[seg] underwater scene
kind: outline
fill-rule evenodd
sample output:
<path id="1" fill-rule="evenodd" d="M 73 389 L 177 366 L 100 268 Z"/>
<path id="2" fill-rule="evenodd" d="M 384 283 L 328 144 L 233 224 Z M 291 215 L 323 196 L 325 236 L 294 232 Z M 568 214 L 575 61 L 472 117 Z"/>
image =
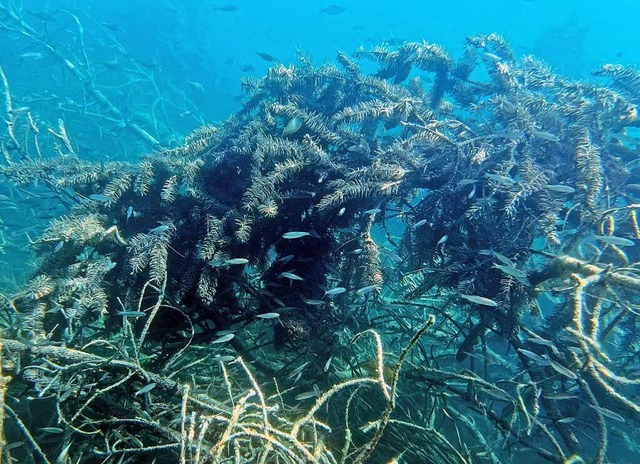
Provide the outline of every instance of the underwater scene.
<path id="1" fill-rule="evenodd" d="M 517 464 L 640 463 L 640 97 L 640 48 L 635 25 L 640 3 L 585 0 L 388 1 L 124 0 L 0 0 L 0 463 L 320 464 Z"/>

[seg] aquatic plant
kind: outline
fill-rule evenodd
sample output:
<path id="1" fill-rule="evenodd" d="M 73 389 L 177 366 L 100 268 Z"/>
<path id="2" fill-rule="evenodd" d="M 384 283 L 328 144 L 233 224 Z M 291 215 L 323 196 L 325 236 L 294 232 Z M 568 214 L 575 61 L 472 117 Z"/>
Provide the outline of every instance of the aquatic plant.
<path id="1" fill-rule="evenodd" d="M 504 462 L 530 451 L 548 462 L 564 462 L 576 455 L 605 463 L 610 433 L 622 436 L 633 453 L 636 430 L 615 423 L 638 420 L 637 252 L 638 141 L 628 131 L 637 126 L 638 78 L 634 70 L 609 65 L 596 72 L 606 83 L 574 82 L 556 75 L 532 56 L 518 59 L 501 36 L 469 37 L 463 57 L 455 60 L 436 44 L 412 43 L 337 54 L 337 63 L 316 67 L 303 54 L 296 65 L 275 64 L 263 78 L 243 81 L 247 96 L 242 110 L 220 125 L 197 128 L 179 147 L 159 148 L 136 163 L 83 161 L 62 142 L 57 156 L 44 157 L 28 151 L 25 144 L 8 143 L 0 173 L 20 188 L 36 185 L 54 192 L 69 209 L 32 244 L 40 260 L 31 282 L 3 301 L 3 370 L 11 376 L 8 392 L 28 391 L 56 407 L 42 430 L 65 437 L 57 459 L 72 462 L 92 453 L 108 462 L 169 450 L 183 462 L 265 462 L 276 454 L 278 462 L 417 462 Z M 53 447 L 33 435 L 25 421 L 30 409 L 5 402 L 6 410 L 28 443 L 14 452 L 54 457 Z M 354 350 L 349 342 L 358 333 L 373 334 L 374 348 Z M 359 60 L 372 60 L 378 71 L 364 74 Z M 312 400 L 316 403 L 300 410 L 290 404 Z M 9 143 L 17 121 L 7 119 Z M 574 423 L 584 424 L 585 436 L 575 434 Z M 263 392 L 272 377 L 274 394 Z M 330 433 L 343 426 L 341 440 Z M 375 387 L 378 397 L 362 394 Z M 337 408 L 323 410 L 330 399 Z"/>

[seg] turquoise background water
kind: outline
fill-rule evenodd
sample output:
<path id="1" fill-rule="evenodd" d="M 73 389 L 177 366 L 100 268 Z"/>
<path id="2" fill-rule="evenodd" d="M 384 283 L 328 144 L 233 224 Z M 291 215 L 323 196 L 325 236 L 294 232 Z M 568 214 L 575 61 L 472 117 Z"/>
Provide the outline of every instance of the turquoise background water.
<path id="1" fill-rule="evenodd" d="M 334 3 L 344 7 L 346 11 L 337 15 L 322 14 L 321 9 L 331 5 L 333 1 L 259 1 L 241 0 L 230 3 L 192 0 L 178 2 L 135 1 L 131 2 L 84 2 L 83 8 L 98 19 L 110 22 L 122 29 L 116 34 L 131 52 L 142 58 L 157 61 L 164 73 L 172 78 L 176 85 L 188 87 L 185 79 L 202 82 L 207 94 L 201 99 L 204 111 L 213 118 L 223 118 L 238 105 L 233 102 L 240 89 L 241 66 L 252 65 L 257 69 L 251 74 L 262 75 L 270 65 L 254 53 L 259 52 L 269 53 L 285 63 L 294 59 L 296 49 L 309 52 L 317 62 L 332 60 L 337 50 L 350 52 L 361 46 L 369 48 L 387 39 L 422 40 L 443 45 L 452 53 L 460 52 L 466 36 L 495 32 L 503 35 L 520 55 L 532 53 L 547 61 L 560 73 L 575 77 L 587 77 L 590 71 L 607 62 L 634 63 L 640 61 L 640 45 L 632 19 L 640 16 L 640 2 L 625 0 L 615 2 L 556 0 L 412 1 L 346 1 Z M 237 5 L 237 11 L 227 12 L 214 9 L 224 5 Z"/>

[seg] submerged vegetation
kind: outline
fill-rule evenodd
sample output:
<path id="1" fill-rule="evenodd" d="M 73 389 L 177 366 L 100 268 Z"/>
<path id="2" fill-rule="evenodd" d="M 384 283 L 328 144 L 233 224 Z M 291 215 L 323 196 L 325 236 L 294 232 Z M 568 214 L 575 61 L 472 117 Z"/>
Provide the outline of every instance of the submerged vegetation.
<path id="1" fill-rule="evenodd" d="M 458 60 L 437 45 L 413 42 L 337 55 L 337 64 L 315 65 L 302 53 L 296 65 L 275 64 L 264 77 L 242 82 L 247 95 L 242 110 L 220 125 L 203 125 L 177 146 L 164 149 L 142 126 L 131 126 L 134 134 L 157 147 L 137 162 L 90 162 L 79 157 L 61 121 L 45 149 L 40 138 L 43 127 L 30 112 L 15 115 L 8 78 L 2 72 L 6 113 L 1 174 L 21 191 L 50 192 L 67 208 L 32 244 L 39 262 L 30 282 L 0 301 L 2 330 L 3 458 L 28 462 L 139 462 L 140 458 L 157 462 L 427 462 L 442 463 L 555 462 L 607 462 L 614 436 L 621 456 L 637 453 L 639 412 L 638 254 L 638 143 L 630 131 L 639 125 L 640 73 L 611 64 L 597 71 L 599 83 L 566 81 L 530 55 L 518 60 L 501 36 L 471 36 Z"/>

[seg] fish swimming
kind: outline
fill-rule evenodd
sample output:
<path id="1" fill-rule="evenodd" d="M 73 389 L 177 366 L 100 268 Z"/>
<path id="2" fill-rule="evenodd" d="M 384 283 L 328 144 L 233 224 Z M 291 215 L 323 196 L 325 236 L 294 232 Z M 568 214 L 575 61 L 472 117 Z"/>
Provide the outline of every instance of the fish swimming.
<path id="1" fill-rule="evenodd" d="M 275 57 L 267 53 L 260 52 L 256 52 L 256 54 L 264 60 L 268 62 L 275 62 L 277 61 Z"/>
<path id="2" fill-rule="evenodd" d="M 226 5 L 216 6 L 212 9 L 215 11 L 230 12 L 234 12 L 239 10 L 239 6 L 232 4 L 224 4 Z"/>
<path id="3" fill-rule="evenodd" d="M 282 235 L 282 238 L 290 240 L 293 239 L 297 239 L 305 237 L 309 237 L 320 238 L 318 234 L 314 231 L 308 231 L 310 232 L 302 231 L 293 231 L 291 232 L 287 232 Z"/>
<path id="4" fill-rule="evenodd" d="M 550 365 L 555 371 L 564 376 L 571 379 L 576 379 L 578 378 L 576 374 L 572 371 L 560 364 L 553 360 L 549 360 Z"/>
<path id="5" fill-rule="evenodd" d="M 21 60 L 22 59 L 26 59 L 39 60 L 43 57 L 43 54 L 39 52 L 27 52 L 20 55 Z"/>
<path id="6" fill-rule="evenodd" d="M 224 264 L 229 265 L 243 265 L 249 263 L 249 260 L 245 258 L 234 258 L 232 259 L 231 259 L 224 261 Z"/>
<path id="7" fill-rule="evenodd" d="M 228 334 L 221 336 L 210 343 L 215 344 L 219 344 L 227 342 L 235 338 L 235 335 L 232 333 L 228 333 Z"/>
<path id="8" fill-rule="evenodd" d="M 508 275 L 512 276 L 516 278 L 527 278 L 527 274 L 525 271 L 518 269 L 515 267 L 511 265 L 502 265 L 494 263 L 493 267 L 498 269 L 504 273 Z"/>
<path id="9" fill-rule="evenodd" d="M 283 129 L 282 134 L 283 137 L 294 134 L 295 133 L 302 127 L 302 121 L 301 119 L 297 117 L 292 117 L 294 118 L 291 118 Z"/>
<path id="10" fill-rule="evenodd" d="M 575 189 L 572 187 L 567 185 L 557 184 L 547 184 L 549 185 L 545 185 L 545 188 L 550 191 L 558 193 L 569 194 L 574 193 Z"/>
<path id="11" fill-rule="evenodd" d="M 524 349 L 518 349 L 518 350 L 521 354 L 543 366 L 549 365 L 549 361 L 548 358 L 542 356 L 537 354 L 537 353 Z"/>
<path id="12" fill-rule="evenodd" d="M 323 14 L 332 15 L 338 15 L 346 11 L 346 8 L 342 6 L 338 5 L 331 5 L 322 9 L 319 11 Z"/>
<path id="13" fill-rule="evenodd" d="M 134 318 L 143 317 L 147 314 L 141 311 L 116 311 L 116 315 L 123 317 L 129 317 Z"/>
<path id="14" fill-rule="evenodd" d="M 460 294 L 461 297 L 469 302 L 485 306 L 493 307 L 497 307 L 498 303 L 491 299 L 481 296 L 464 294 Z"/>
<path id="15" fill-rule="evenodd" d="M 264 319 L 272 319 L 279 318 L 281 314 L 273 312 L 268 312 L 270 313 L 263 313 L 256 316 L 257 318 Z"/>
<path id="16" fill-rule="evenodd" d="M 134 395 L 134 396 L 138 396 L 149 392 L 155 388 L 157 384 L 154 382 L 153 382 L 146 385 L 137 391 Z"/>
<path id="17" fill-rule="evenodd" d="M 378 285 L 371 285 L 360 288 L 356 292 L 357 295 L 362 296 L 374 291 L 380 290 L 382 288 Z"/>
<path id="18" fill-rule="evenodd" d="M 169 226 L 167 225 L 161 225 L 159 226 L 158 226 L 149 230 L 148 233 L 152 235 L 157 235 L 169 229 Z"/>
<path id="19" fill-rule="evenodd" d="M 609 245 L 624 246 L 633 246 L 636 244 L 632 240 L 621 237 L 610 235 L 604 236 L 596 235 L 594 238 L 597 240 Z"/>
<path id="20" fill-rule="evenodd" d="M 517 182 L 512 178 L 511 177 L 502 175 L 486 173 L 485 176 L 486 177 L 491 180 L 499 184 L 510 187 L 510 186 L 514 186 Z"/>
<path id="21" fill-rule="evenodd" d="M 88 196 L 88 198 L 94 201 L 101 202 L 108 202 L 112 200 L 112 198 L 102 194 L 93 194 Z"/>
<path id="22" fill-rule="evenodd" d="M 297 281 L 301 281 L 305 280 L 301 277 L 291 272 L 283 272 L 279 274 L 279 277 L 288 279 L 293 281 L 293 280 Z"/>
<path id="23" fill-rule="evenodd" d="M 325 291 L 325 296 L 335 296 L 346 292 L 346 288 L 342 287 L 335 287 L 335 288 Z"/>
<path id="24" fill-rule="evenodd" d="M 205 89 L 204 85 L 196 81 L 193 81 L 187 80 L 187 83 L 197 92 L 202 93 L 206 93 L 206 89 Z"/>
<path id="25" fill-rule="evenodd" d="M 554 142 L 559 142 L 560 138 L 556 135 L 548 132 L 540 131 L 536 130 L 532 132 L 533 137 L 538 138 L 542 140 Z"/>

